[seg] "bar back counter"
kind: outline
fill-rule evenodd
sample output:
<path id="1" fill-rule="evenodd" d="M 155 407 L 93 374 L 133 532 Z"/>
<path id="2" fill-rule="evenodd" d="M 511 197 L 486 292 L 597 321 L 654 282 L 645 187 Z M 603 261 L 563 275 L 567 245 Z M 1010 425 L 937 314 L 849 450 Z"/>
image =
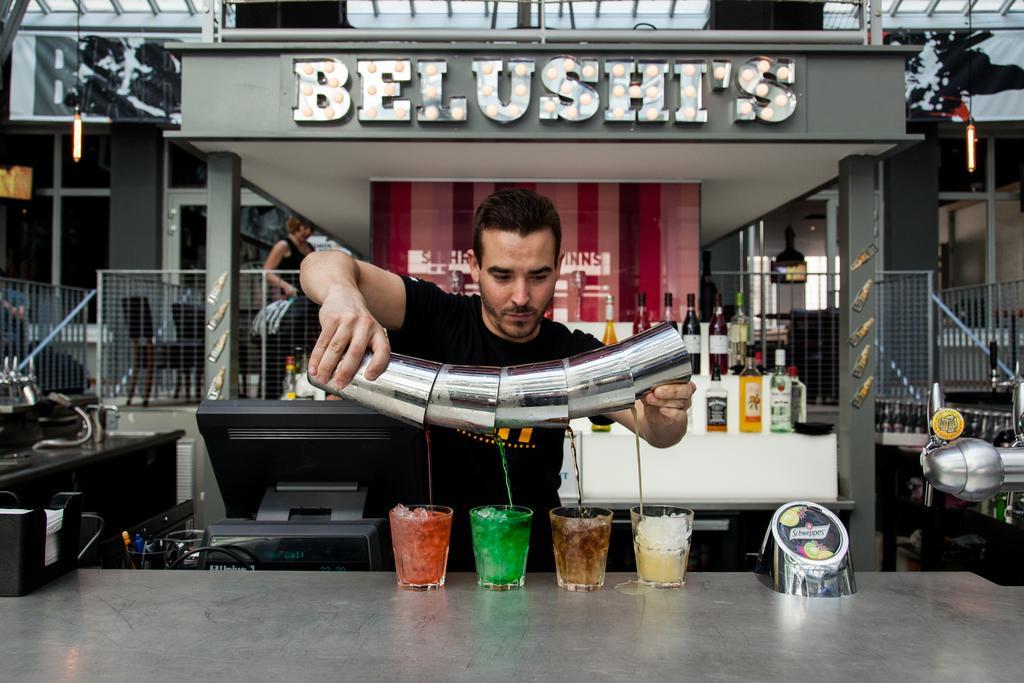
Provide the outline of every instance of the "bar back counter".
<path id="1" fill-rule="evenodd" d="M 1022 661 L 1018 628 L 1024 609 L 1024 589 L 1001 587 L 968 573 L 859 573 L 857 595 L 833 599 L 800 598 L 774 593 L 751 574 L 689 574 L 684 589 L 633 594 L 611 588 L 633 575 L 608 575 L 604 591 L 586 594 L 559 590 L 552 574 L 529 574 L 523 590 L 500 594 L 478 588 L 473 574 L 453 574 L 443 589 L 425 594 L 399 590 L 391 573 L 242 572 L 149 572 L 78 570 L 25 597 L 0 601 L 0 657 L 3 680 L 22 681 L 101 680 L 347 680 L 412 681 L 552 680 L 621 681 L 643 676 L 653 680 L 847 680 L 851 681 L 934 680 L 1019 680 Z"/>

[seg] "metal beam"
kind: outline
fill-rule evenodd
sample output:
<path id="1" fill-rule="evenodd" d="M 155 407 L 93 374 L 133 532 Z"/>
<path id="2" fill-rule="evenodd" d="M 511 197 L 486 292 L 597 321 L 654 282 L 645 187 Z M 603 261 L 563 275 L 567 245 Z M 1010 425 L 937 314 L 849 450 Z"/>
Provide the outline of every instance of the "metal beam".
<path id="1" fill-rule="evenodd" d="M 712 31 L 680 30 L 636 31 L 620 29 L 616 30 L 546 30 L 547 43 L 622 43 L 665 44 L 777 43 L 842 45 L 863 44 L 863 34 L 858 30 L 791 30 L 716 30 Z M 222 42 L 247 42 L 321 41 L 340 42 L 412 41 L 427 42 L 486 42 L 503 41 L 524 43 L 541 41 L 541 31 L 537 29 L 490 30 L 482 29 L 471 29 L 455 31 L 444 29 L 221 29 Z"/>
<path id="2" fill-rule="evenodd" d="M 638 14 L 638 10 L 639 0 L 634 0 L 632 12 L 632 18 L 636 18 Z"/>
<path id="3" fill-rule="evenodd" d="M 675 14 L 676 4 L 677 0 L 671 0 L 670 8 L 668 14 L 669 18 L 674 18 Z"/>
<path id="4" fill-rule="evenodd" d="M 9 55 L 13 45 L 14 37 L 20 28 L 22 20 L 29 4 L 29 0 L 15 0 L 13 7 L 10 11 L 8 19 L 4 24 L 0 36 L 0 68 L 5 63 Z M 2 72 L 0 72 L 0 85 L 2 85 Z"/>
<path id="5" fill-rule="evenodd" d="M 373 11 L 374 17 L 378 17 L 379 15 L 379 8 L 377 0 L 371 0 L 371 4 Z"/>
<path id="6" fill-rule="evenodd" d="M 969 0 L 969 2 L 966 6 L 963 12 L 964 17 L 970 13 L 973 14 L 973 10 L 978 1 L 979 0 Z"/>
<path id="7" fill-rule="evenodd" d="M 416 14 L 415 0 L 408 0 L 409 5 L 410 9 L 410 16 L 415 18 Z"/>
<path id="8" fill-rule="evenodd" d="M 46 1 L 47 0 L 36 0 L 37 5 L 39 6 L 44 15 L 51 13 L 51 9 Z M 0 11 L 0 16 L 4 15 Z"/>
<path id="9" fill-rule="evenodd" d="M 937 6 L 941 0 L 930 0 L 924 11 L 925 16 L 931 17 L 934 13 Z"/>
<path id="10" fill-rule="evenodd" d="M 197 14 L 197 9 L 194 3 L 194 0 L 185 0 L 190 15 L 194 15 Z"/>
<path id="11" fill-rule="evenodd" d="M 154 16 L 160 14 L 159 6 L 157 4 L 155 0 L 147 0 L 150 7 L 151 11 Z"/>
<path id="12" fill-rule="evenodd" d="M 116 15 L 120 15 L 124 14 L 124 10 L 122 4 L 121 6 L 120 0 L 109 0 L 112 7 Z"/>
<path id="13" fill-rule="evenodd" d="M 1009 11 L 1015 0 L 1005 0 L 997 12 L 1002 16 L 1005 16 Z"/>
<path id="14" fill-rule="evenodd" d="M 447 8 L 447 15 L 450 19 L 453 15 L 453 13 L 452 0 L 446 0 Z"/>
<path id="15" fill-rule="evenodd" d="M 889 16 L 895 16 L 903 0 L 893 0 L 889 10 Z"/>
<path id="16" fill-rule="evenodd" d="M 596 0 L 595 13 L 595 18 L 599 18 L 600 17 L 601 7 L 602 0 Z"/>

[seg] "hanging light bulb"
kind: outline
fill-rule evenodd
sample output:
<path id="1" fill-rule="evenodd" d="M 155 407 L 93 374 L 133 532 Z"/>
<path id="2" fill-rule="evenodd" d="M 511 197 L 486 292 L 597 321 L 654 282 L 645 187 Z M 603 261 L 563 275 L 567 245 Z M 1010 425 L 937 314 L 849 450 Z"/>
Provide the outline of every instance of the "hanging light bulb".
<path id="1" fill-rule="evenodd" d="M 969 174 L 973 174 L 976 169 L 976 145 L 977 141 L 976 134 L 976 129 L 972 119 L 970 119 L 966 130 L 966 147 L 967 169 Z"/>
<path id="2" fill-rule="evenodd" d="M 79 162 L 82 156 L 82 119 L 79 107 L 76 104 L 73 120 L 72 158 L 75 163 Z"/>

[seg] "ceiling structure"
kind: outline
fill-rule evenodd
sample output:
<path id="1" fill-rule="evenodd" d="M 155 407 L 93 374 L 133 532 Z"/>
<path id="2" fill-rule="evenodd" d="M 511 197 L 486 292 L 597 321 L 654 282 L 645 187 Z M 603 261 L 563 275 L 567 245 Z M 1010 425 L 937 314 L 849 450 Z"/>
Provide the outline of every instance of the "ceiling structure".
<path id="1" fill-rule="evenodd" d="M 347 0 L 347 18 L 354 28 L 389 28 L 506 29 L 515 27 L 518 3 L 513 0 L 492 1 L 474 0 Z M 705 29 L 710 18 L 710 0 L 592 0 L 586 1 L 548 0 L 545 4 L 545 26 L 552 29 Z M 1024 28 L 1024 0 L 881 0 L 882 22 L 885 31 L 966 29 L 968 1 L 972 3 L 973 26 L 977 29 Z M 82 27 L 86 30 L 115 30 L 200 32 L 203 10 L 213 0 L 82 0 Z M 21 27 L 33 30 L 74 30 L 79 0 L 31 0 Z M 823 26 L 824 30 L 849 30 L 859 28 L 860 0 L 824 1 Z M 224 3 L 227 8 L 225 22 L 230 27 L 233 3 Z M 539 3 L 535 2 L 533 12 L 536 18 Z"/>
<path id="2" fill-rule="evenodd" d="M 193 143 L 203 152 L 227 151 L 240 155 L 242 176 L 262 191 L 305 215 L 332 237 L 364 256 L 371 251 L 370 180 L 443 180 L 665 182 L 697 181 L 702 184 L 701 242 L 705 244 L 826 183 L 838 175 L 838 162 L 846 156 L 857 154 L 878 155 L 885 152 L 891 144 L 865 143 L 816 143 L 812 144 L 758 143 L 545 143 L 535 142 L 481 143 L 390 141 L 202 141 Z"/>

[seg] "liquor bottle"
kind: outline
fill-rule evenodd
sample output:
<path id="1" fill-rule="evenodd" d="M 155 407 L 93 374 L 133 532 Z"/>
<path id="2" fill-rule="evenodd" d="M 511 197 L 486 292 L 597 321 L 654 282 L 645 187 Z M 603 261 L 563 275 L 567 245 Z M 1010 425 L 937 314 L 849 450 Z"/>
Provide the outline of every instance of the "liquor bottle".
<path id="1" fill-rule="evenodd" d="M 633 333 L 634 335 L 651 327 L 651 323 L 650 314 L 646 307 L 646 293 L 639 293 L 638 298 L 638 305 L 634 319 L 633 326 Z"/>
<path id="2" fill-rule="evenodd" d="M 614 295 L 608 295 L 606 299 L 606 307 L 605 311 L 606 323 L 602 343 L 607 346 L 618 343 L 614 325 Z M 591 423 L 592 432 L 606 433 L 611 431 L 611 425 Z"/>
<path id="3" fill-rule="evenodd" d="M 762 376 L 757 370 L 754 363 L 754 350 L 751 344 L 747 349 L 745 366 L 740 374 L 740 431 L 745 432 L 758 433 L 762 432 Z"/>
<path id="4" fill-rule="evenodd" d="M 673 310 L 674 307 L 673 302 L 673 294 L 667 291 L 664 295 L 664 310 L 662 320 L 671 324 L 674 329 L 679 330 L 679 325 L 675 318 Z"/>
<path id="5" fill-rule="evenodd" d="M 786 433 L 792 431 L 792 388 L 790 379 L 787 374 L 784 349 L 776 349 L 775 354 L 775 365 L 770 383 L 770 431 L 777 433 Z"/>
<path id="6" fill-rule="evenodd" d="M 710 320 L 713 314 L 713 308 L 717 301 L 718 290 L 713 280 L 713 276 L 711 266 L 711 251 L 702 251 L 702 261 L 700 291 L 700 320 Z"/>
<path id="7" fill-rule="evenodd" d="M 721 295 L 716 295 L 714 312 L 709 324 L 709 364 L 711 368 L 718 367 L 720 374 L 729 374 L 729 343 L 727 333 L 727 326 L 721 302 Z"/>
<path id="8" fill-rule="evenodd" d="M 744 310 L 744 297 L 742 292 L 736 292 L 736 310 L 729 324 L 729 358 L 728 363 L 729 367 L 739 370 L 743 366 L 746 349 L 749 342 L 749 320 Z"/>
<path id="9" fill-rule="evenodd" d="M 791 387 L 791 411 L 794 424 L 800 422 L 807 422 L 806 401 L 806 385 L 798 378 L 797 366 L 789 366 L 788 371 Z"/>
<path id="10" fill-rule="evenodd" d="M 282 400 L 293 400 L 297 399 L 296 388 L 297 370 L 294 356 L 286 356 L 285 376 L 283 385 Z"/>
<path id="11" fill-rule="evenodd" d="M 706 417 L 707 423 L 706 428 L 708 432 L 725 433 L 728 428 L 728 394 L 721 382 L 721 374 L 718 366 L 712 365 L 711 372 L 711 382 L 706 392 Z"/>
<path id="12" fill-rule="evenodd" d="M 614 295 L 608 295 L 606 299 L 606 306 L 605 311 L 606 323 L 602 343 L 607 346 L 618 343 L 614 325 Z"/>
<path id="13" fill-rule="evenodd" d="M 701 334 L 700 323 L 695 311 L 695 297 L 692 292 L 687 295 L 687 313 L 683 323 L 682 333 L 684 344 L 690 356 L 692 371 L 693 375 L 700 374 L 701 350 Z"/>
<path id="14" fill-rule="evenodd" d="M 755 367 L 761 375 L 767 375 L 768 371 L 763 361 L 763 356 L 761 351 L 755 351 L 754 357 Z"/>

